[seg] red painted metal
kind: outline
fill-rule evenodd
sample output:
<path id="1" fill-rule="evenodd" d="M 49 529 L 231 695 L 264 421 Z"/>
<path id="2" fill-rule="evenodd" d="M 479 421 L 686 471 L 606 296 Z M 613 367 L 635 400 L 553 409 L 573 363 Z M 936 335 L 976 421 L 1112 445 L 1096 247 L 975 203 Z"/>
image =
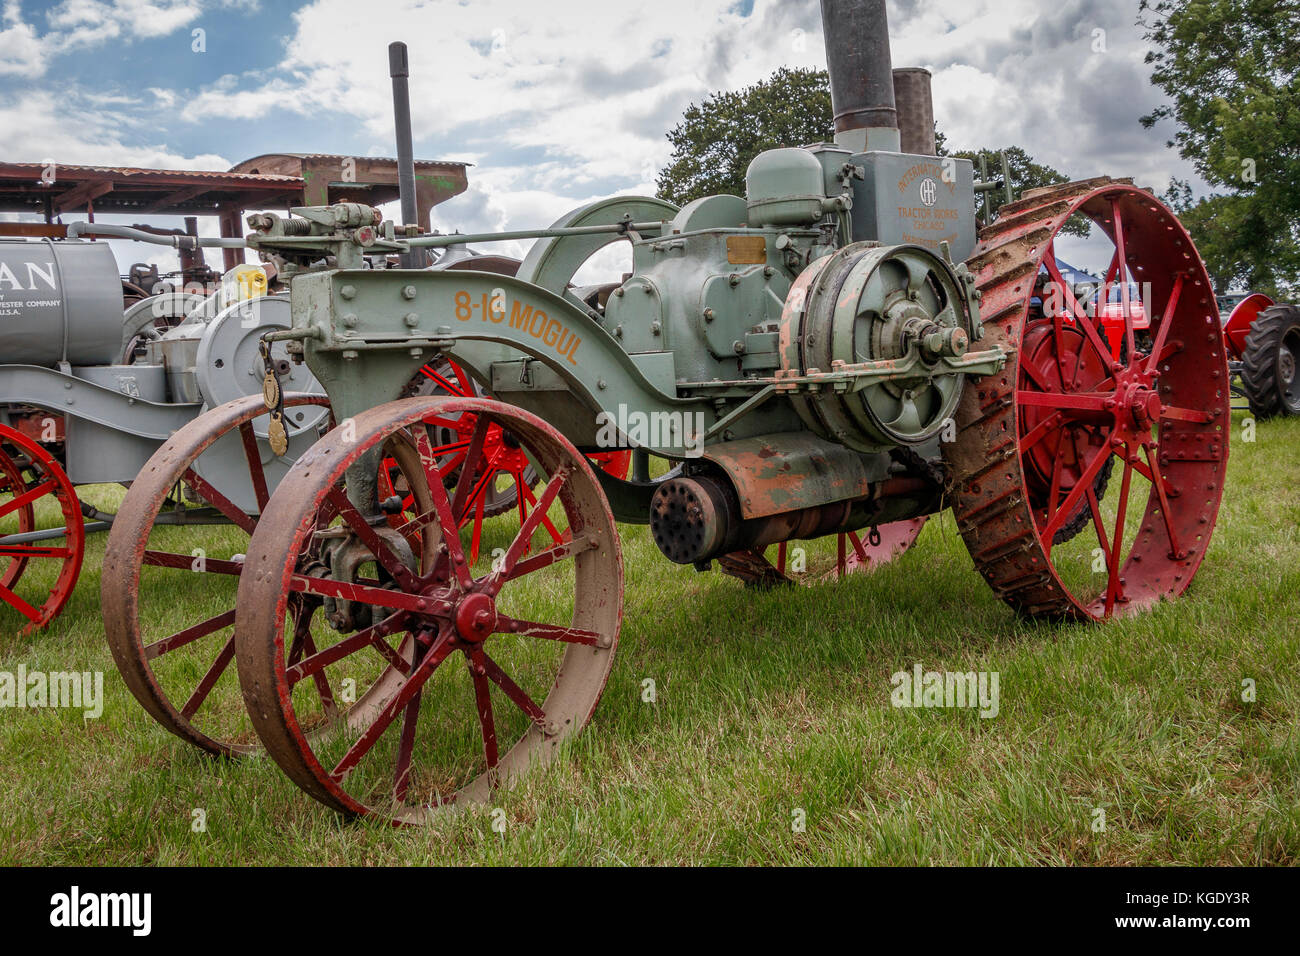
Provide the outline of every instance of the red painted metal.
<path id="1" fill-rule="evenodd" d="M 966 392 L 958 414 L 959 440 L 944 449 L 955 473 L 954 512 L 976 565 L 998 595 L 1024 613 L 1097 618 L 1134 611 L 1185 591 L 1205 554 L 1219 507 L 1227 458 L 1228 373 L 1226 352 L 1208 277 L 1186 233 L 1171 212 L 1145 192 L 1107 179 L 1040 190 L 1002 209 L 1001 218 L 983 231 L 971 264 L 981 293 L 987 341 L 1014 351 L 1003 374 L 987 377 Z M 1135 309 L 1126 291 L 1120 296 L 1122 326 L 1107 332 L 1067 285 L 1052 291 L 1066 313 L 1032 307 L 1037 275 L 1061 287 L 1053 256 L 1053 238 L 1073 214 L 1086 215 L 1116 247 L 1099 302 L 1110 284 L 1149 283 L 1155 323 L 1139 341 Z M 1057 533 L 1080 517 L 1094 528 L 1096 548 L 1086 535 L 1066 546 Z M 1113 458 L 1122 469 L 1119 486 L 1108 494 L 1099 478 Z"/>
<path id="2" fill-rule="evenodd" d="M 257 502 L 266 502 L 268 482 L 262 457 L 270 452 L 254 438 L 253 424 L 267 412 L 261 395 L 236 400 L 202 414 L 172 436 L 146 464 L 120 508 L 109 535 L 102 573 L 101 597 L 107 642 L 128 688 L 152 717 L 174 734 L 208 752 L 231 757 L 258 750 L 232 681 L 228 692 L 221 683 L 234 656 L 235 590 L 246 563 L 237 556 L 258 524 L 259 516 L 244 514 L 227 493 L 196 473 L 196 461 L 217 442 L 227 437 L 226 454 L 243 455 L 246 478 Z M 212 535 L 202 524 L 198 533 L 157 524 L 160 514 L 193 514 L 202 507 L 229 521 L 231 556 L 195 554 L 195 545 L 210 546 Z M 142 579 L 149 581 L 151 594 L 187 593 L 192 599 L 169 605 L 164 616 L 141 604 Z M 329 405 L 325 397 L 288 394 L 284 406 Z M 303 590 L 294 597 L 296 603 L 319 602 L 322 596 Z M 297 654 L 311 653 L 310 635 L 296 650 Z"/>
<path id="3" fill-rule="evenodd" d="M 277 488 L 250 543 L 247 563 L 265 571 L 241 577 L 237 604 L 236 659 L 248 711 L 271 756 L 308 794 L 346 813 L 377 815 L 402 823 L 422 822 L 430 808 L 465 798 L 481 799 L 528 767 L 553 755 L 559 743 L 589 720 L 608 676 L 621 622 L 622 564 L 618 535 L 592 466 L 552 427 L 520 409 L 482 398 L 423 397 L 400 400 L 357 415 L 352 441 L 331 432 L 299 461 Z M 548 478 L 496 566 L 478 575 L 472 569 L 457 507 L 467 501 L 491 453 L 485 436 L 493 427 L 507 431 Z M 285 634 L 304 626 L 291 605 L 302 581 L 324 582 L 327 569 L 311 562 L 311 541 L 325 529 L 337 536 L 336 513 L 386 572 L 384 584 L 356 597 L 374 623 L 350 634 L 307 624 L 318 644 L 314 654 L 294 660 Z M 393 479 L 411 498 L 405 536 L 419 544 L 408 564 L 346 497 L 347 474 L 355 463 L 378 452 L 395 466 Z M 363 657 L 377 651 L 386 663 L 345 715 L 345 748 L 308 733 L 321 719 L 315 698 L 294 691 L 308 675 L 332 682 L 331 673 L 364 674 Z M 459 700 L 476 728 L 478 754 L 455 758 L 456 774 L 427 770 L 430 755 L 462 738 L 420 743 L 447 719 L 459 690 L 443 664 L 458 652 L 466 658 L 471 692 Z M 545 588 L 573 596 L 571 621 L 535 620 L 505 609 L 532 575 L 550 571 Z M 454 466 L 434 437 L 438 428 L 461 417 L 473 420 L 464 455 Z M 552 508 L 561 511 L 572 538 L 528 555 L 530 543 L 543 529 Z M 501 746 L 503 730 L 521 713 L 525 724 L 508 750 Z M 540 704 L 520 678 L 526 671 L 531 685 L 547 694 Z M 535 653 L 545 646 L 560 656 L 536 664 Z M 509 706 L 503 710 L 492 707 L 493 686 Z"/>
<path id="4" fill-rule="evenodd" d="M 484 521 L 516 508 L 522 525 L 537 505 L 531 486 L 537 481 L 528 461 L 512 435 L 497 425 L 489 426 L 480 439 L 481 458 L 472 444 L 478 419 L 472 413 L 455 416 L 441 416 L 426 423 L 437 427 L 443 437 L 432 449 L 441 471 L 458 476 L 467 458 L 482 462 L 467 493 L 458 498 L 453 509 L 462 527 L 472 527 L 469 561 L 472 566 L 479 561 Z M 467 372 L 457 363 L 447 361 L 437 368 L 426 364 L 420 373 L 436 387 L 436 394 L 460 397 L 477 397 L 479 393 Z M 394 460 L 385 458 L 380 476 L 380 497 L 398 497 L 401 502 L 401 511 L 388 517 L 391 527 L 402 529 L 409 523 L 413 500 L 410 494 L 399 490 L 393 480 Z M 632 451 L 588 452 L 589 461 L 613 477 L 625 480 L 630 468 Z M 558 528 L 544 515 L 541 522 L 556 545 L 564 540 L 567 531 Z M 501 496 L 493 492 L 505 492 L 505 507 L 500 504 Z M 509 479 L 509 484 L 502 488 L 502 479 Z"/>
<path id="5" fill-rule="evenodd" d="M 1243 357 L 1246 345 L 1246 339 L 1259 313 L 1275 304 L 1271 298 L 1261 293 L 1253 293 L 1236 305 L 1222 328 L 1232 359 L 1239 360 Z"/>
<path id="6" fill-rule="evenodd" d="M 23 624 L 20 634 L 29 634 L 48 625 L 67 603 L 78 578 L 84 554 L 84 526 L 77 493 L 60 465 L 42 446 L 18 430 L 0 424 L 0 527 L 11 521 L 16 525 L 8 534 L 0 534 L 0 602 L 16 612 Z M 40 565 L 42 570 L 51 562 L 57 567 L 52 584 L 43 576 L 39 582 L 24 576 Z M 44 531 L 56 533 L 51 538 L 32 541 L 6 541 L 6 537 Z"/>
<path id="7" fill-rule="evenodd" d="M 892 561 L 910 548 L 918 538 L 928 518 L 922 517 L 894 522 L 863 532 L 841 533 L 837 535 L 836 567 L 822 577 L 842 578 L 853 573 L 866 573 Z M 788 541 L 777 544 L 776 570 L 786 575 Z"/>

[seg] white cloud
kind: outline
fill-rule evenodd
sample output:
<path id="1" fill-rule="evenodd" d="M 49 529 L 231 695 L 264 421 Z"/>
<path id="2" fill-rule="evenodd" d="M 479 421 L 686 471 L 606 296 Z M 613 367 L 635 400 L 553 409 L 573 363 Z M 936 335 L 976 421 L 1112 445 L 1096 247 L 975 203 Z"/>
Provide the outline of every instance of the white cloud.
<path id="1" fill-rule="evenodd" d="M 155 167 L 182 169 L 227 169 L 230 165 L 229 159 L 214 153 L 186 157 L 156 140 L 166 138 L 157 130 L 136 131 L 138 136 L 155 138 L 155 142 L 125 142 L 123 133 L 137 126 L 137 121 L 123 114 L 109 112 L 78 99 L 43 91 L 27 91 L 9 101 L 0 101 L 0 129 L 7 130 L 3 157 L 8 161 L 33 162 L 51 159 L 71 165 L 101 165 Z"/>
<path id="2" fill-rule="evenodd" d="M 434 210 L 438 228 L 468 231 L 544 226 L 572 207 L 610 193 L 653 192 L 655 175 L 670 153 L 664 135 L 691 101 L 761 80 L 778 67 L 825 65 L 817 0 L 757 0 L 748 18 L 735 0 L 664 0 L 652 5 L 593 0 L 370 0 L 311 0 L 286 17 L 280 4 L 266 5 L 259 26 L 284 32 L 284 55 L 252 72 L 220 76 L 193 91 L 177 76 L 174 87 L 126 90 L 136 107 L 102 90 L 111 113 L 97 114 L 84 99 L 25 92 L 7 105 L 0 97 L 0 126 L 19 132 L 5 152 L 92 158 L 96 162 L 222 167 L 217 157 L 185 157 L 166 145 L 168 122 L 190 122 L 214 146 L 222 145 L 221 120 L 244 124 L 249 116 L 264 117 L 266 149 L 303 148 L 276 138 L 275 118 L 287 112 L 308 118 L 322 134 L 315 148 L 391 156 L 393 138 L 386 44 L 398 37 L 409 43 L 417 155 L 473 162 L 470 191 Z M 1172 175 L 1195 180 L 1191 168 L 1163 145 L 1167 136 L 1141 130 L 1137 119 L 1162 101 L 1142 61 L 1145 50 L 1131 0 L 890 0 L 893 64 L 931 68 L 938 122 L 955 147 L 1017 145 L 1073 177 L 1129 175 L 1160 190 Z M 0 72 L 39 74 L 57 50 L 103 41 L 114 27 L 123 39 L 182 29 L 219 0 L 64 0 L 51 10 L 44 36 L 33 31 L 37 16 L 6 0 L 0 32 Z M 255 0 L 220 0 L 222 7 L 255 7 Z M 1105 30 L 1105 52 L 1095 51 L 1096 30 Z"/>

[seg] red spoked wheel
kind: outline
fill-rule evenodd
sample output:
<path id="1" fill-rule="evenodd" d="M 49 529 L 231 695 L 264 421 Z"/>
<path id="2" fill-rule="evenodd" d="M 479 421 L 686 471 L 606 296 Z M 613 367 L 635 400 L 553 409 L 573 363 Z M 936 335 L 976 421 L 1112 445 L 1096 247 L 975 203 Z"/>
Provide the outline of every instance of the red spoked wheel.
<path id="1" fill-rule="evenodd" d="M 484 475 L 467 520 L 484 520 L 513 510 L 517 507 L 520 488 L 536 486 L 537 476 L 527 462 L 510 453 L 511 439 L 498 430 L 489 437 L 488 444 L 497 449 L 494 468 Z M 484 397 L 484 393 L 462 366 L 447 358 L 436 363 L 424 365 L 407 390 L 408 396 L 427 396 Z M 442 425 L 437 435 L 438 443 L 451 451 L 463 451 L 474 424 L 472 418 L 461 422 L 459 417 L 453 422 Z M 448 467 L 459 467 L 453 460 Z"/>
<path id="2" fill-rule="evenodd" d="M 66 604 L 78 579 L 84 555 L 84 526 L 77 493 L 61 466 L 44 448 L 16 430 L 0 424 L 0 602 L 15 610 L 25 623 L 20 633 L 25 635 L 47 626 Z"/>
<path id="3" fill-rule="evenodd" d="M 485 521 L 515 510 L 521 526 L 537 502 L 534 490 L 538 476 L 514 436 L 507 430 L 497 426 L 490 427 L 484 438 L 481 463 L 462 513 L 456 516 L 462 528 L 471 528 L 469 558 L 471 565 L 479 563 Z M 434 453 L 439 456 L 440 468 L 450 481 L 456 481 L 464 464 L 476 423 L 475 415 L 467 413 L 445 413 L 426 423 L 436 427 Z M 420 395 L 468 397 L 481 397 L 471 377 L 456 363 L 445 360 L 435 366 L 427 365 L 421 368 L 422 386 L 411 391 Z M 409 490 L 403 485 L 393 459 L 384 459 L 380 474 L 380 497 L 391 502 L 388 507 L 390 527 L 399 528 L 407 521 L 414 502 Z M 591 463 L 615 478 L 626 479 L 631 460 L 632 451 L 588 453 Z M 543 516 L 542 526 L 556 545 L 564 540 L 564 532 Z"/>
<path id="4" fill-rule="evenodd" d="M 1171 212 L 1144 191 L 1106 179 L 1040 190 L 1003 209 L 1001 218 L 983 231 L 970 267 L 977 277 L 987 345 L 1000 344 L 1013 353 L 1005 370 L 968 386 L 957 416 L 959 440 L 944 448 L 955 474 L 954 508 L 958 525 L 978 568 L 1000 597 L 1022 613 L 1093 618 L 1134 611 L 1185 592 L 1204 556 L 1218 512 L 1227 460 L 1228 369 L 1210 283 L 1191 240 Z M 1107 303 L 1111 286 L 1120 286 L 1119 323 L 1111 316 L 1110 342 L 1094 307 L 1088 308 L 1062 278 L 1055 256 L 1054 237 L 1071 216 L 1085 216 L 1112 245 L 1110 264 L 1096 302 Z M 1130 282 L 1142 288 L 1150 339 L 1138 339 Z M 1112 465 L 1121 477 L 1105 481 Z M 1046 289 L 1035 303 L 1036 285 Z"/>
<path id="5" fill-rule="evenodd" d="M 860 532 L 841 533 L 837 535 L 836 564 L 834 568 L 822 577 L 840 579 L 855 573 L 867 573 L 893 560 L 908 550 L 916 542 L 928 518 L 922 517 L 898 521 Z M 785 575 L 787 566 L 788 542 L 781 542 L 777 547 L 776 569 Z"/>
<path id="6" fill-rule="evenodd" d="M 261 396 L 249 396 L 212 409 L 187 424 L 159 449 L 134 481 L 111 527 L 103 566 L 101 597 L 106 638 L 120 673 L 131 692 L 152 717 L 175 735 L 209 753 L 235 757 L 258 750 L 258 741 L 246 714 L 233 668 L 236 591 L 250 539 L 272 490 L 294 461 L 276 456 L 256 430 L 268 413 Z M 329 406 L 325 396 L 285 395 L 286 420 L 293 421 L 302 406 Z M 289 455 L 305 451 L 315 430 L 292 437 Z M 315 653 L 308 639 L 294 654 Z"/>
<path id="7" fill-rule="evenodd" d="M 405 398 L 356 415 L 354 441 L 328 435 L 303 457 L 280 485 L 254 535 L 239 590 L 235 654 L 247 708 L 270 755 L 311 796 L 344 813 L 377 815 L 402 823 L 422 823 L 434 808 L 457 801 L 484 799 L 533 765 L 544 762 L 591 718 L 610 671 L 622 614 L 622 559 L 614 521 L 591 465 L 558 432 L 530 413 L 485 398 Z M 459 520 L 483 465 L 488 433 L 498 427 L 511 433 L 541 472 L 536 502 L 495 566 L 476 577 Z M 368 500 L 365 487 L 349 488 L 372 460 L 392 459 L 413 501 L 410 517 L 399 530 L 358 508 L 350 496 Z M 471 414 L 476 424 L 454 483 L 435 442 L 442 421 Z M 358 702 L 346 715 L 330 714 L 311 685 L 320 679 L 335 687 L 351 680 Z M 541 546 L 547 519 L 567 528 L 570 540 Z M 295 658 L 291 650 L 309 637 L 316 652 Z M 294 604 L 299 595 L 319 596 L 321 603 Z M 316 548 L 320 541 L 320 562 L 303 562 Z"/>

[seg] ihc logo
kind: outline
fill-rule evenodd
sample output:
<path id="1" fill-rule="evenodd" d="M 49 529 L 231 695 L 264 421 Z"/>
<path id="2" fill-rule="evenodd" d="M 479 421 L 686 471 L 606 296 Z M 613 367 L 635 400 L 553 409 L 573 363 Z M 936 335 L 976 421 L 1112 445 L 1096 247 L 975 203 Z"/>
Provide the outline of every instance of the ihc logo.
<path id="1" fill-rule="evenodd" d="M 933 178 L 927 177 L 921 181 L 919 188 L 920 199 L 925 206 L 930 207 L 936 203 L 937 199 L 937 184 Z"/>

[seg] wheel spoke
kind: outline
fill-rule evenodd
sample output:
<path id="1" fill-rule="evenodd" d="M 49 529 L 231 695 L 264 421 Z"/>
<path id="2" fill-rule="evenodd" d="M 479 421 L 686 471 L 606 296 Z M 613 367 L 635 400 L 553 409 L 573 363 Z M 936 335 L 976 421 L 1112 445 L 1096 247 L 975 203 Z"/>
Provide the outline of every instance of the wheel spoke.
<path id="1" fill-rule="evenodd" d="M 427 609 L 428 600 L 420 595 L 397 591 L 368 584 L 342 581 L 299 574 L 295 574 L 290 580 L 289 587 L 292 591 L 323 597 L 342 598 L 349 601 L 397 610 L 418 611 Z"/>
<path id="2" fill-rule="evenodd" d="M 569 476 L 568 465 L 562 465 L 554 473 L 543 490 L 540 498 L 535 501 L 530 512 L 507 550 L 503 563 L 503 572 L 508 575 L 528 547 L 532 537 L 539 525 L 546 517 L 547 512 Z"/>
<path id="3" fill-rule="evenodd" d="M 414 574 L 391 549 L 389 545 L 377 533 L 374 528 L 356 509 L 343 490 L 336 485 L 330 488 L 328 493 L 329 499 L 338 510 L 339 515 L 343 518 L 372 555 L 404 590 L 412 592 L 419 590 L 419 583 Z"/>
<path id="4" fill-rule="evenodd" d="M 497 633 L 511 633 L 548 640 L 592 646 L 601 646 L 603 639 L 600 633 L 588 630 L 520 619 L 498 614 L 497 621 Z"/>
<path id="5" fill-rule="evenodd" d="M 196 573 L 193 566 L 196 559 L 195 555 L 146 550 L 142 559 L 142 565 L 175 569 Z M 203 562 L 204 573 L 239 576 L 243 567 L 242 562 L 204 557 Z"/>
<path id="6" fill-rule="evenodd" d="M 314 604 L 309 605 L 300 595 L 295 600 L 295 627 L 289 657 L 289 663 L 294 664 L 301 660 L 303 656 L 312 657 L 318 652 L 310 631 L 311 620 L 316 608 Z M 323 669 L 317 669 L 312 676 L 326 716 L 332 718 L 338 714 L 331 686 Z"/>
<path id="7" fill-rule="evenodd" d="M 419 693 L 433 672 L 452 651 L 452 639 L 449 631 L 443 631 L 436 640 L 399 690 L 378 713 L 375 719 L 334 768 L 330 775 L 338 780 L 345 776 L 367 754 L 393 721 Z"/>
<path id="8" fill-rule="evenodd" d="M 1115 260 L 1119 266 L 1117 275 L 1121 291 L 1121 302 L 1124 324 L 1124 340 L 1128 356 L 1134 356 L 1136 347 L 1135 342 L 1134 322 L 1132 314 L 1130 285 L 1126 267 L 1127 257 L 1122 215 L 1118 198 L 1111 201 L 1116 247 Z"/>
<path id="9" fill-rule="evenodd" d="M 550 520 L 543 511 L 542 525 L 552 537 L 554 543 L 558 544 L 564 540 L 564 536 L 558 531 Z M 526 484 L 520 483 L 518 486 L 529 502 L 535 509 L 537 505 L 537 500 L 530 489 Z"/>
<path id="10" fill-rule="evenodd" d="M 1112 563 L 1111 558 L 1111 544 L 1107 537 L 1104 520 L 1101 513 L 1098 499 L 1094 488 L 1090 486 L 1087 490 L 1087 497 L 1092 520 L 1108 571 L 1108 575 Z"/>
<path id="11" fill-rule="evenodd" d="M 1021 444 L 1022 452 L 1031 448 L 1048 435 L 1061 426 L 1064 421 L 1064 415 L 1059 411 L 1042 419 L 1022 437 Z"/>
<path id="12" fill-rule="evenodd" d="M 430 450 L 431 442 L 426 426 L 413 429 L 414 442 L 425 473 L 428 492 L 442 529 L 443 544 L 447 549 L 453 571 L 462 590 L 468 590 L 473 583 L 459 536 L 459 526 L 455 519 L 447 493 Z"/>
<path id="13" fill-rule="evenodd" d="M 1157 370 L 1173 320 L 1174 315 L 1179 301 L 1185 277 L 1180 273 L 1176 279 L 1163 315 L 1160 324 L 1145 370 L 1148 375 L 1154 375 Z"/>
<path id="14" fill-rule="evenodd" d="M 242 424 L 239 428 L 245 456 L 249 469 L 255 497 L 258 507 L 259 513 L 263 512 L 269 499 L 269 494 L 258 442 L 252 426 L 252 422 L 248 421 Z"/>
<path id="15" fill-rule="evenodd" d="M 146 660 L 152 660 L 160 656 L 234 624 L 237 611 L 234 608 L 171 635 L 144 646 Z"/>
<path id="16" fill-rule="evenodd" d="M 545 731 L 546 713 L 503 671 L 489 655 L 480 650 L 482 664 L 488 678 L 498 685 L 507 696 L 536 724 Z"/>
<path id="17" fill-rule="evenodd" d="M 452 503 L 451 510 L 454 515 L 463 515 L 468 501 L 479 494 L 481 486 L 491 475 L 491 469 L 486 469 L 482 480 L 475 482 L 475 476 L 482 454 L 483 446 L 490 423 L 487 417 L 481 415 L 476 418 L 474 429 L 469 441 L 465 459 Z"/>
<path id="18" fill-rule="evenodd" d="M 34 623 L 40 619 L 41 615 L 39 611 L 4 585 L 0 584 L 0 600 L 12 606 Z"/>
<path id="19" fill-rule="evenodd" d="M 321 651 L 311 651 L 307 657 L 285 670 L 290 687 L 307 677 L 315 675 L 328 666 L 363 648 L 374 647 L 389 664 L 402 673 L 406 673 L 410 664 L 384 640 L 385 636 L 399 630 L 408 618 L 404 612 L 399 612 L 384 621 L 352 634 L 335 644 Z"/>
<path id="20" fill-rule="evenodd" d="M 1103 412 L 1107 410 L 1106 402 L 1115 400 L 1112 394 L 1100 392 L 1073 392 L 1069 393 L 1055 392 L 1050 393 L 1022 390 L 1017 393 L 1017 401 L 1020 405 L 1050 408 L 1060 411 L 1084 411 Z"/>
<path id="21" fill-rule="evenodd" d="M 540 500 L 534 502 L 532 509 L 523 520 L 519 531 L 507 550 L 499 569 L 495 569 L 484 582 L 484 590 L 491 595 L 495 595 L 506 581 L 514 577 L 514 571 L 539 524 L 546 520 L 545 514 L 568 477 L 568 466 L 561 466 L 550 479 L 544 489 Z M 552 530 L 557 546 L 564 544 L 561 537 Z M 521 483 L 517 486 L 522 490 L 527 487 Z"/>
<path id="22" fill-rule="evenodd" d="M 486 763 L 489 772 L 494 779 L 498 761 L 498 747 L 494 716 L 490 695 L 490 690 L 483 659 L 484 655 L 481 648 L 476 648 L 467 659 L 474 686 L 476 706 L 483 740 Z M 496 785 L 496 780 L 492 779 L 492 784 Z"/>
<path id="23" fill-rule="evenodd" d="M 1108 617 L 1112 612 L 1116 602 L 1124 600 L 1123 584 L 1120 578 L 1120 565 L 1125 528 L 1127 506 L 1133 472 L 1132 451 L 1128 447 L 1128 457 L 1126 458 L 1117 510 L 1116 522 L 1110 556 L 1110 566 L 1104 613 Z"/>
<path id="24" fill-rule="evenodd" d="M 190 467 L 185 470 L 182 480 L 190 485 L 197 494 L 251 536 L 255 529 L 256 521 L 236 506 L 224 495 L 199 475 Z"/>
<path id="25" fill-rule="evenodd" d="M 186 720 L 190 720 L 207 698 L 215 685 L 229 665 L 235 654 L 235 638 L 233 633 L 228 639 L 216 659 L 202 679 L 198 686 L 182 708 L 181 713 Z"/>
<path id="26" fill-rule="evenodd" d="M 519 561 L 510 573 L 501 576 L 502 582 L 516 579 L 574 556 L 587 549 L 596 545 L 596 540 L 584 534 Z M 496 594 L 500 587 L 500 583 L 494 588 L 489 587 L 489 593 Z"/>
<path id="27" fill-rule="evenodd" d="M 1103 449 L 1093 457 L 1059 508 L 1053 513 L 1049 515 L 1046 527 L 1040 533 L 1046 547 L 1053 538 L 1056 532 L 1071 516 L 1088 488 L 1092 487 L 1093 481 L 1110 455 L 1108 450 Z"/>
<path id="28" fill-rule="evenodd" d="M 424 375 L 436 383 L 445 390 L 448 394 L 463 397 L 467 394 L 463 387 L 458 384 L 454 384 L 435 369 L 426 364 L 421 370 Z"/>
<path id="29" fill-rule="evenodd" d="M 485 496 L 481 496 L 475 502 L 471 540 L 470 565 L 476 564 L 478 560 L 480 551 L 482 529 L 485 515 L 486 505 Z"/>
<path id="30" fill-rule="evenodd" d="M 1173 519 L 1170 509 L 1165 479 L 1158 466 L 1154 445 L 1149 439 L 1143 443 L 1143 448 L 1150 471 L 1150 480 L 1156 490 L 1160 506 L 1162 519 L 1170 542 L 1170 556 L 1176 560 L 1180 559 L 1183 555 L 1173 524 Z"/>
<path id="31" fill-rule="evenodd" d="M 74 553 L 71 549 L 47 547 L 20 544 L 16 545 L 8 545 L 0 544 L 0 557 L 6 557 L 18 559 L 48 558 L 63 559 L 70 557 Z"/>
<path id="32" fill-rule="evenodd" d="M 1033 363 L 1028 361 L 1023 361 L 1020 366 L 1020 370 L 1044 393 L 1054 393 L 1057 391 L 1055 387 Z"/>
<path id="33" fill-rule="evenodd" d="M 413 752 L 418 722 L 422 693 L 417 692 L 406 706 L 404 710 L 394 774 L 394 797 L 399 802 L 404 802 L 408 791 L 410 765 Z"/>
<path id="34" fill-rule="evenodd" d="M 0 506 L 0 517 L 3 517 L 32 503 L 56 489 L 58 484 L 53 480 L 47 480 L 29 489 L 23 494 L 13 498 L 8 502 Z"/>

